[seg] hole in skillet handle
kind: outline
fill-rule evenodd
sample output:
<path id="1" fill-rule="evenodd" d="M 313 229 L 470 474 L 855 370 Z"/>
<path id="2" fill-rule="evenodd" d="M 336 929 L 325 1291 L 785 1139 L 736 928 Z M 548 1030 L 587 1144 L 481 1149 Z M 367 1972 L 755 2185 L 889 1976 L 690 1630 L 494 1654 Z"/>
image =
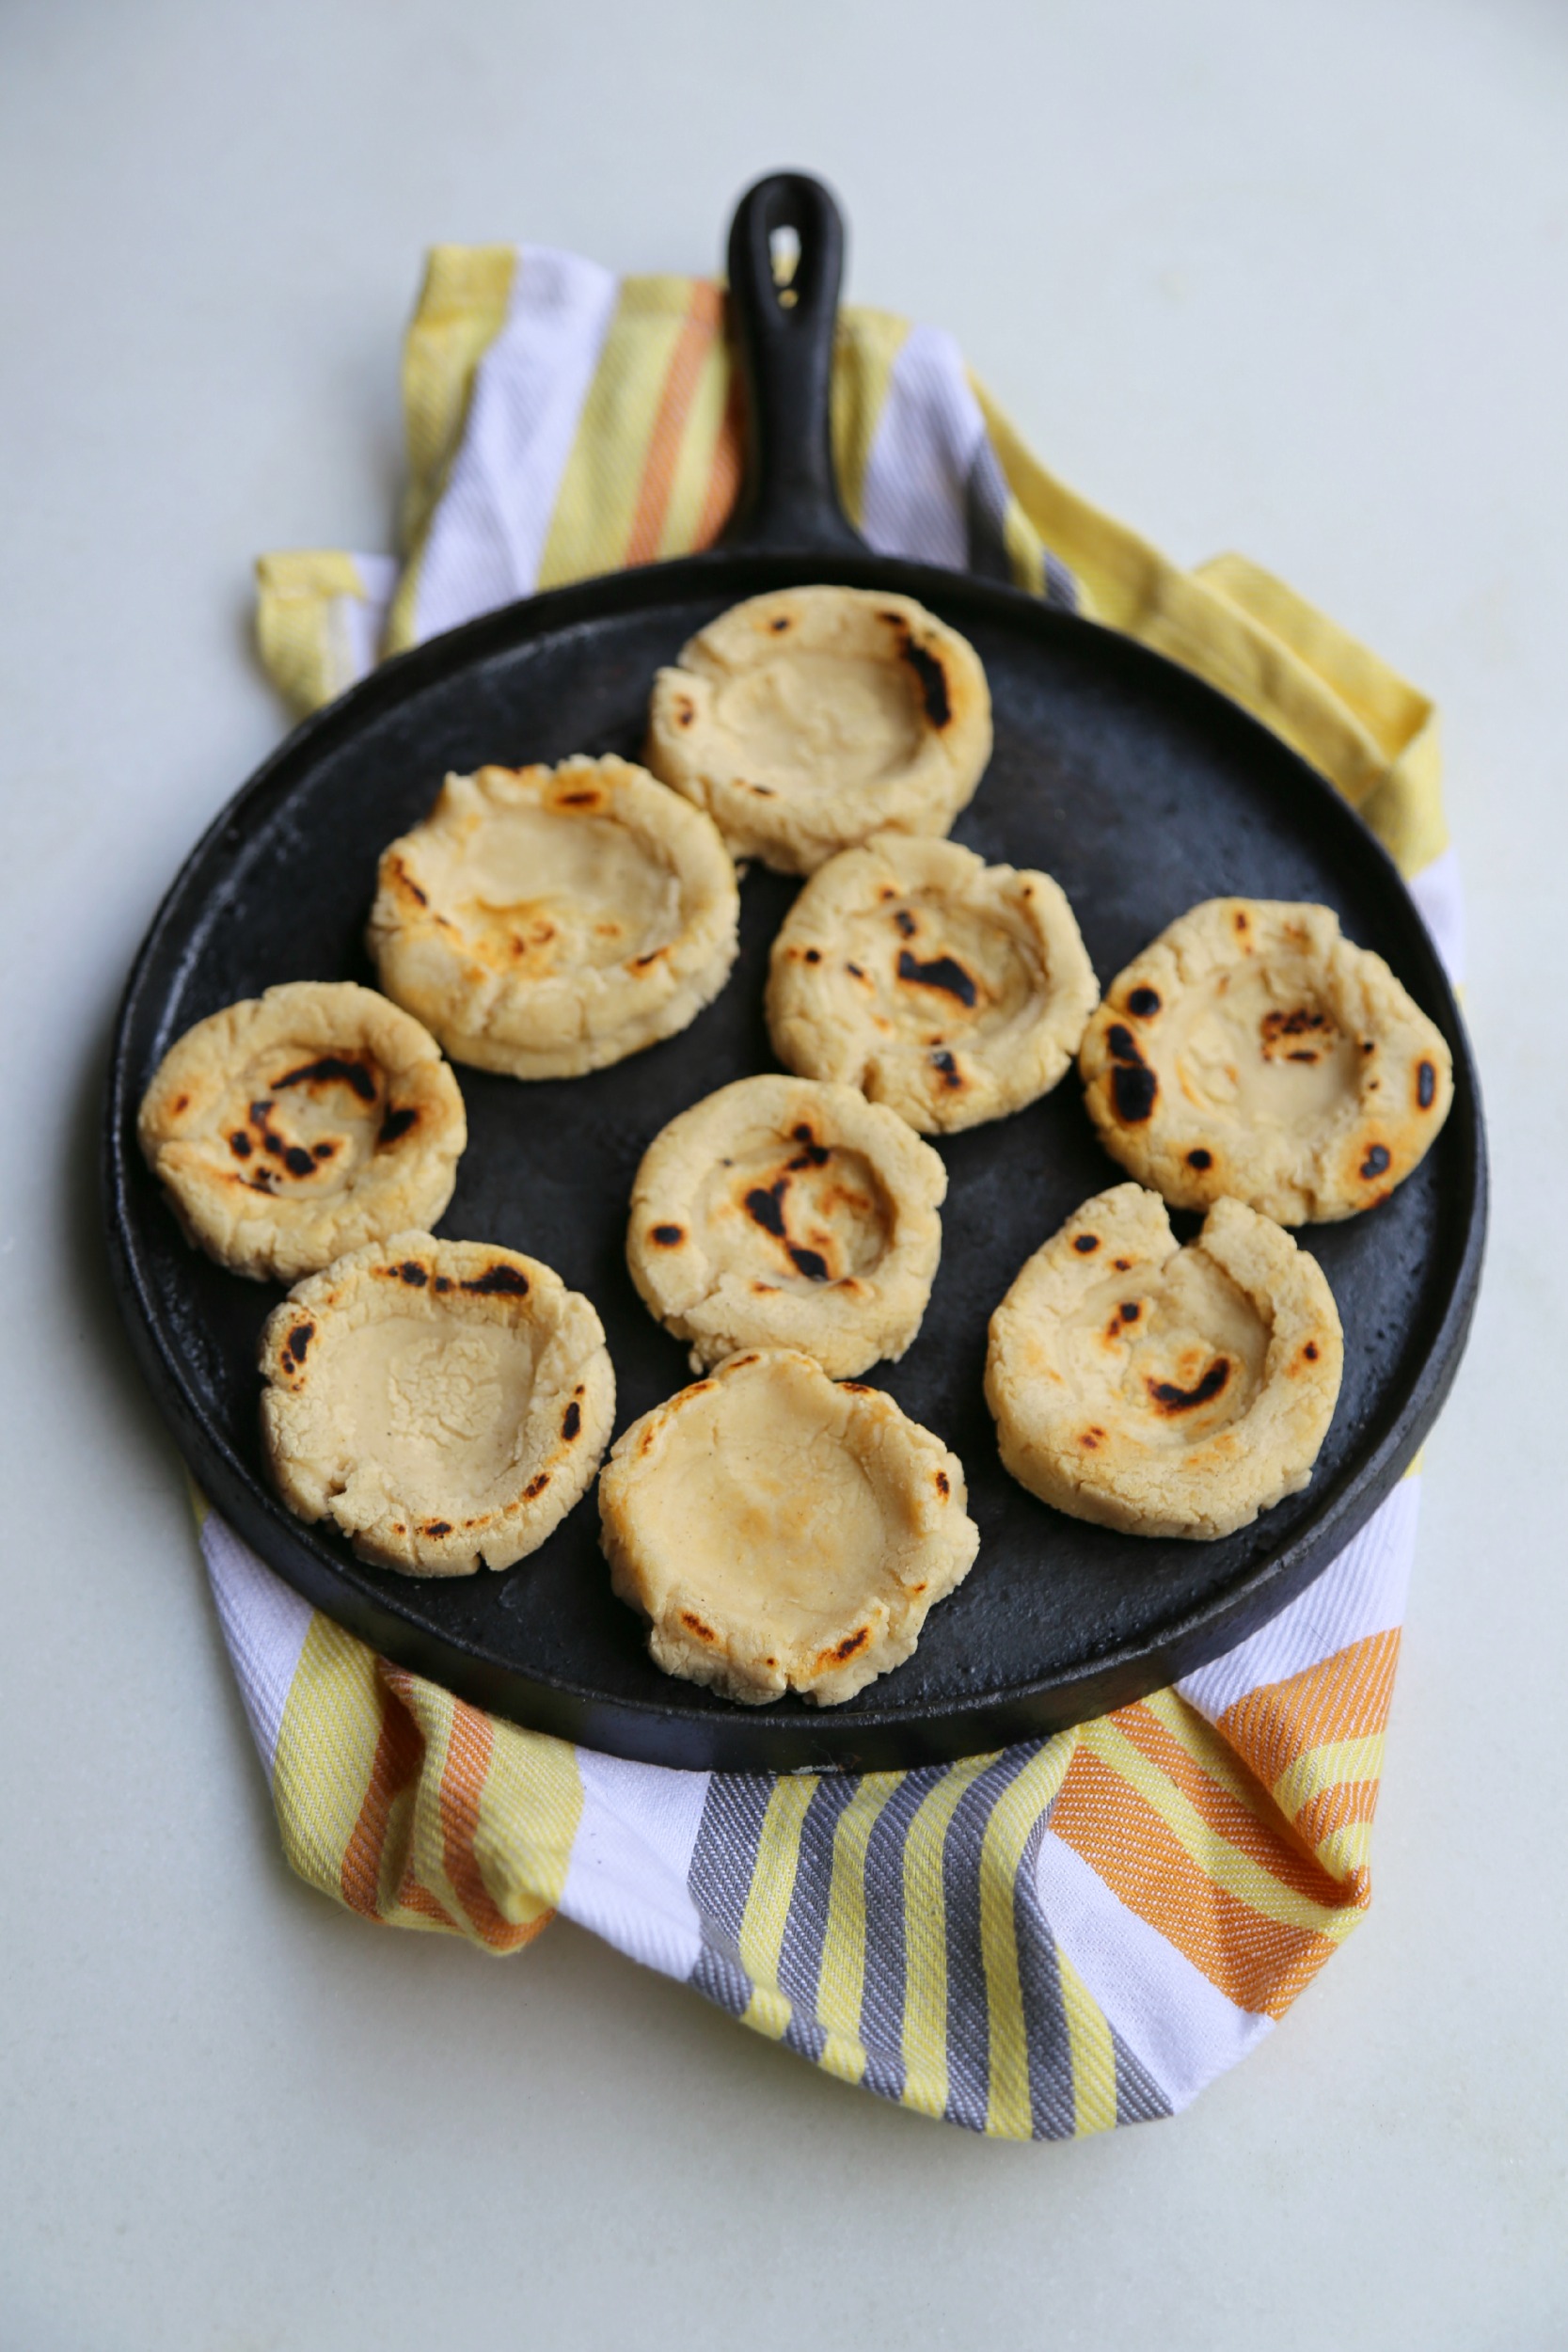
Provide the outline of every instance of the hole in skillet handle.
<path id="1" fill-rule="evenodd" d="M 769 240 L 770 257 L 777 299 L 781 308 L 787 310 L 795 308 L 799 298 L 792 283 L 800 258 L 800 241 L 798 233 L 793 228 L 786 226 L 772 230 Z"/>
<path id="2" fill-rule="evenodd" d="M 867 546 L 849 523 L 839 501 L 831 450 L 830 400 L 834 339 L 845 247 L 844 219 L 831 192 L 805 173 L 779 173 L 759 181 L 741 198 L 732 220 L 728 247 L 731 323 L 747 401 L 746 472 L 742 491 L 723 542 L 728 548 L 864 555 Z"/>

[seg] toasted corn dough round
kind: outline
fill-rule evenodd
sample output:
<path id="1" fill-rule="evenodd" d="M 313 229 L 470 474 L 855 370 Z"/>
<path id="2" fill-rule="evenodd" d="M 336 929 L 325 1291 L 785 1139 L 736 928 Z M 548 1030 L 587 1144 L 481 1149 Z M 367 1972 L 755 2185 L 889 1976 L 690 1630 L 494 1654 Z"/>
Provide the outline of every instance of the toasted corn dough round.
<path id="1" fill-rule="evenodd" d="M 141 1151 L 167 1194 L 187 1239 L 234 1272 L 257 1279 L 295 1280 L 355 1248 L 414 1224 L 433 1224 L 449 1203 L 467 1133 L 462 1095 L 434 1040 L 418 1022 L 374 992 L 354 984 L 309 981 L 277 986 L 195 1024 L 166 1054 L 142 1101 L 137 1125 Z"/>
<path id="2" fill-rule="evenodd" d="M 901 1120 L 852 1089 L 793 1077 L 760 1075 L 736 1081 L 677 1116 L 649 1146 L 634 1181 L 626 1255 L 635 1285 L 651 1311 L 675 1336 L 689 1341 L 694 1370 L 744 1347 L 799 1347 L 838 1378 L 904 1355 L 920 1327 L 941 1252 L 939 1207 L 947 1187 L 944 1164 Z"/>
<path id="3" fill-rule="evenodd" d="M 1099 995 L 1097 982 L 1069 902 L 1051 876 L 994 865 L 954 842 L 884 833 L 821 866 L 798 897 L 772 948 L 767 1003 L 770 1034 L 779 1057 L 801 1075 L 855 1086 L 925 1133 L 950 1132 L 1006 1116 L 1050 1091 L 1069 1068 Z"/>
<path id="4" fill-rule="evenodd" d="M 684 1028 L 722 989 L 737 950 L 738 895 L 732 861 L 712 821 L 634 764 L 610 756 L 514 771 L 489 765 L 471 776 L 448 776 L 431 816 L 384 851 L 367 940 L 387 993 L 424 1020 L 455 1060 L 529 1079 L 571 1076 L 608 1065 Z"/>
<path id="5" fill-rule="evenodd" d="M 334 1519 L 361 1556 L 411 1575 L 457 1576 L 508 1565 L 537 1549 L 581 1497 L 593 1478 L 614 1422 L 614 1376 L 594 1308 L 547 1266 L 513 1250 L 409 1232 L 348 1254 L 295 1288 L 266 1322 L 261 1345 L 262 1438 L 274 1479 L 288 1508 L 305 1520 Z"/>
<path id="6" fill-rule="evenodd" d="M 792 1689 L 820 1706 L 840 1704 L 912 1654 L 930 1608 L 960 1583 L 976 1556 L 980 1534 L 966 1509 L 965 1475 L 956 1456 L 880 1391 L 832 1382 L 811 1358 L 791 1349 L 740 1354 L 632 1424 L 617 1441 L 600 1482 L 601 1540 L 616 1594 L 649 1620 L 649 1653 L 664 1672 L 708 1686 L 745 1705 L 764 1705 Z"/>
<path id="7" fill-rule="evenodd" d="M 969 643 L 910 597 L 838 587 L 811 586 L 757 596 L 734 607 L 696 635 L 655 682 L 645 756 L 656 774 L 714 817 L 736 858 L 754 857 L 784 872 L 809 873 L 832 855 L 883 828 L 941 836 L 972 797 L 991 752 L 990 699 L 982 665 Z"/>
<path id="8" fill-rule="evenodd" d="M 1342 1374 L 1342 1334 L 1335 1300 L 1320 1266 L 1278 1225 L 1232 1199 L 1215 1204 L 1195 1244 L 1179 1247 L 1161 1199 L 1137 1184 L 1122 1184 L 1088 1200 L 1024 1265 L 990 1322 L 985 1386 L 1006 1469 L 1028 1489 L 1070 1516 L 1146 1535 L 1208 1538 L 1228 1534 L 1306 1485 L 1330 1424 Z"/>
<path id="9" fill-rule="evenodd" d="M 1284 1224 L 1341 1219 L 1381 1202 L 1416 1168 L 1444 1123 L 1452 1097 L 1451 1059 L 1445 1041 L 1378 955 L 1345 941 L 1332 910 L 1312 904 L 1222 898 L 1200 904 L 1171 925 L 1119 975 L 1088 1025 L 1079 1057 L 1090 1114 L 1111 1156 L 1178 1207 L 1199 1208 L 1231 1195 Z"/>

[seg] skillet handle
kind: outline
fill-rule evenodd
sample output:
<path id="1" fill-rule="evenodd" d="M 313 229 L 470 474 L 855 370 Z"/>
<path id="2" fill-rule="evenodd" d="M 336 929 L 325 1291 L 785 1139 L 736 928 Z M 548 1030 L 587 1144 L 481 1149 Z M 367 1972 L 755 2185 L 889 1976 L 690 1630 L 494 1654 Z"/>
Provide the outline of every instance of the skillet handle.
<path id="1" fill-rule="evenodd" d="M 728 250 L 731 316 L 748 407 L 747 474 L 724 544 L 762 549 L 865 553 L 866 544 L 848 522 L 839 501 L 831 452 L 830 396 L 835 326 L 844 255 L 844 222 L 833 198 L 821 183 L 802 173 L 783 173 L 763 178 L 743 196 L 732 220 Z M 781 230 L 792 230 L 799 240 L 799 258 L 787 292 L 794 300 L 783 301 L 773 273 L 771 239 Z"/>

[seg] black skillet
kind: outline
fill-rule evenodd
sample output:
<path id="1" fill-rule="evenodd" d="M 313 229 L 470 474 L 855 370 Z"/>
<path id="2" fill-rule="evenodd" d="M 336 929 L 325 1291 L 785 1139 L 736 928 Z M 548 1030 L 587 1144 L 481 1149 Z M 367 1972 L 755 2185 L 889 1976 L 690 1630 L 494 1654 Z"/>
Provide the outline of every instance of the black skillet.
<path id="1" fill-rule="evenodd" d="M 547 593 L 479 619 L 391 662 L 297 730 L 220 816 L 176 880 L 136 960 L 119 1019 L 107 1107 L 105 1206 L 115 1280 L 142 1369 L 200 1484 L 239 1533 L 301 1594 L 388 1657 L 508 1717 L 629 1757 L 709 1769 L 892 1768 L 986 1750 L 1069 1724 L 1168 1684 L 1255 1630 L 1322 1572 L 1395 1485 L 1433 1420 L 1455 1373 L 1477 1293 L 1484 1227 L 1485 1151 L 1475 1072 L 1453 997 L 1422 922 L 1382 848 L 1329 784 L 1236 705 L 1136 643 L 994 580 L 874 556 L 842 516 L 828 453 L 828 385 L 844 233 L 832 199 L 813 180 L 789 174 L 761 182 L 738 206 L 729 247 L 732 304 L 751 403 L 749 495 L 721 549 Z M 292 1518 L 270 1493 L 259 1450 L 255 1343 L 277 1292 L 228 1275 L 186 1246 L 135 1146 L 136 1103 L 166 1046 L 198 1017 L 283 979 L 372 976 L 360 942 L 380 848 L 426 812 L 444 771 L 610 751 L 636 756 L 653 675 L 701 625 L 739 597 L 820 579 L 911 595 L 965 633 L 984 659 L 995 707 L 995 755 L 954 835 L 990 858 L 1050 870 L 1067 889 L 1101 980 L 1193 902 L 1223 892 L 1327 902 L 1354 941 L 1376 946 L 1449 1040 L 1457 1086 L 1447 1128 L 1420 1169 L 1375 1212 L 1305 1233 L 1332 1283 L 1347 1330 L 1344 1388 L 1310 1486 L 1230 1538 L 1200 1544 L 1140 1539 L 1074 1522 L 1035 1501 L 1002 1471 L 981 1387 L 987 1319 L 1025 1258 L 1079 1202 L 1121 1176 L 1096 1145 L 1073 1078 L 1026 1112 L 941 1144 L 950 1175 L 941 1268 L 920 1338 L 901 1363 L 871 1375 L 964 1461 L 982 1549 L 963 1588 L 932 1614 L 916 1657 L 842 1708 L 740 1708 L 656 1671 L 634 1616 L 611 1597 L 590 1496 L 534 1556 L 505 1573 L 420 1583 L 361 1564 L 337 1536 Z M 767 950 L 797 885 L 759 870 L 744 883 L 741 958 L 728 988 L 686 1033 L 594 1076 L 530 1085 L 460 1069 L 471 1136 L 443 1230 L 535 1253 L 593 1298 L 604 1320 L 619 1384 L 620 1427 L 687 1381 L 685 1356 L 636 1299 L 622 1257 L 628 1186 L 643 1148 L 673 1114 L 736 1076 L 773 1067 L 761 1009 Z M 790 304 L 775 294 L 769 238 L 787 228 L 800 240 Z"/>

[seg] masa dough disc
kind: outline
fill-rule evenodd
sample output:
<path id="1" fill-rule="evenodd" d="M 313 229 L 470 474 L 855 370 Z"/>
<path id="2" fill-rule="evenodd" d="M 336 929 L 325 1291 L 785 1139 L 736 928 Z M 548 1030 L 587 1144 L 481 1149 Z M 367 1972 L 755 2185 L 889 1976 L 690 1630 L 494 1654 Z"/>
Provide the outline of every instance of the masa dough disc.
<path id="1" fill-rule="evenodd" d="M 458 1084 L 428 1031 L 384 997 L 352 983 L 305 981 L 273 987 L 259 999 L 243 1000 L 194 1025 L 166 1054 L 141 1103 L 137 1132 L 144 1157 L 166 1189 L 186 1237 L 230 1269 L 256 1279 L 295 1280 L 350 1249 L 412 1225 L 433 1225 L 449 1203 L 467 1134 Z"/>
<path id="2" fill-rule="evenodd" d="M 690 1342 L 694 1369 L 750 1346 L 800 1348 L 837 1378 L 904 1355 L 920 1327 L 942 1248 L 939 1207 L 947 1187 L 944 1164 L 901 1120 L 852 1089 L 793 1077 L 760 1075 L 735 1081 L 677 1116 L 648 1147 L 634 1183 L 627 1239 L 628 1266 L 644 1303 L 675 1336 Z"/>
<path id="3" fill-rule="evenodd" d="M 1345 941 L 1331 909 L 1307 903 L 1224 898 L 1202 903 L 1172 924 L 1118 976 L 1087 1026 L 1079 1057 L 1090 1114 L 1111 1156 L 1177 1206 L 1197 1209 L 1231 1195 L 1284 1224 L 1341 1219 L 1382 1201 L 1417 1166 L 1443 1125 L 1452 1096 L 1451 1060 L 1446 1041 L 1379 956 Z"/>
<path id="4" fill-rule="evenodd" d="M 1142 1534 L 1206 1538 L 1228 1534 L 1307 1484 L 1333 1415 L 1342 1371 L 1342 1327 L 1322 1268 L 1281 1227 L 1233 1199 L 1215 1204 L 1195 1244 L 1180 1247 L 1159 1197 L 1129 1183 L 1091 1199 L 1026 1263 L 990 1322 L 985 1386 L 1006 1469 L 1028 1489 L 1070 1516 Z"/>
<path id="5" fill-rule="evenodd" d="M 614 1422 L 614 1377 L 599 1319 L 591 1303 L 542 1263 L 493 1245 L 444 1241 L 415 1231 L 350 1253 L 296 1287 L 267 1321 L 261 1346 L 262 1437 L 274 1479 L 289 1509 L 309 1522 L 331 1517 L 363 1557 L 409 1574 L 453 1576 L 505 1566 L 538 1549 L 590 1485 Z"/>
<path id="6" fill-rule="evenodd" d="M 383 852 L 367 942 L 387 993 L 426 1023 L 455 1060 L 529 1079 L 571 1076 L 608 1065 L 685 1028 L 723 987 L 737 950 L 738 894 L 732 861 L 713 822 L 639 767 L 611 756 L 513 771 L 489 765 L 471 776 L 449 775 L 430 817 Z"/>
<path id="7" fill-rule="evenodd" d="M 763 1705 L 793 1689 L 820 1706 L 841 1703 L 913 1653 L 929 1609 L 960 1582 L 977 1554 L 979 1533 L 967 1512 L 964 1474 L 957 1457 L 880 1391 L 831 1381 L 812 1359 L 790 1349 L 740 1354 L 632 1424 L 618 1440 L 600 1480 L 601 1539 L 616 1594 L 650 1620 L 649 1653 L 663 1671 L 708 1686 L 743 1704 Z"/>
<path id="8" fill-rule="evenodd" d="M 972 797 L 991 752 L 990 702 L 983 667 L 969 643 L 910 597 L 839 587 L 811 586 L 753 597 L 724 612 L 683 647 L 677 666 L 658 672 L 651 703 L 646 755 L 653 771 L 713 817 L 736 857 L 755 857 L 784 872 L 809 873 L 832 855 L 882 829 L 941 836 Z"/>
<path id="9" fill-rule="evenodd" d="M 1099 995 L 1095 977 L 1068 900 L 1051 876 L 992 865 L 954 842 L 883 833 L 822 865 L 800 891 L 772 947 L 767 1003 L 770 1034 L 780 1059 L 801 1075 L 855 1086 L 923 1133 L 950 1132 L 1010 1114 L 1052 1089 L 1069 1068 Z"/>

